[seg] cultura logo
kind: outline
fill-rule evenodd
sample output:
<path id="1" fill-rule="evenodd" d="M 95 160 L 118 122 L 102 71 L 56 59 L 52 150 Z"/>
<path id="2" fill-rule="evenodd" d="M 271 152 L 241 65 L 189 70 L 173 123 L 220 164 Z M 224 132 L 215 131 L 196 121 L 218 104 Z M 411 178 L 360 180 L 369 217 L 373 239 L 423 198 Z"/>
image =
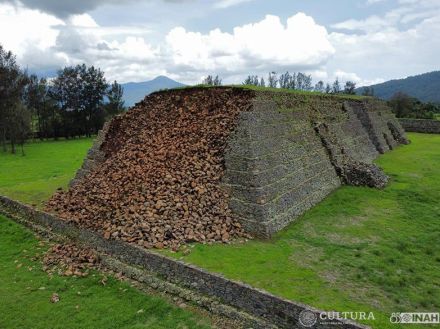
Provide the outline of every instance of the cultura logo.
<path id="1" fill-rule="evenodd" d="M 304 327 L 308 328 L 313 327 L 317 322 L 321 325 L 327 326 L 331 325 L 338 326 L 343 325 L 344 321 L 349 320 L 353 321 L 362 320 L 366 320 L 370 321 L 375 320 L 374 312 L 358 312 L 354 311 L 342 312 L 331 311 L 327 312 L 321 312 L 317 313 L 310 310 L 302 310 L 299 315 L 299 324 Z"/>
<path id="2" fill-rule="evenodd" d="M 317 322 L 318 316 L 317 314 L 309 310 L 302 310 L 299 316 L 299 323 L 303 326 L 307 328 L 309 328 L 313 326 Z"/>

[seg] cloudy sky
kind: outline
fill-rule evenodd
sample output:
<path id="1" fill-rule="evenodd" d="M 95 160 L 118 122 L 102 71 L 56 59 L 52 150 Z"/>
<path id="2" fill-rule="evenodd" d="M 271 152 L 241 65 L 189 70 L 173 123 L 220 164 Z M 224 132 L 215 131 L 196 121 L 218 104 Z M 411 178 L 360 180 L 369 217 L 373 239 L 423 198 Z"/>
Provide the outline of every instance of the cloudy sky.
<path id="1" fill-rule="evenodd" d="M 343 80 L 352 80 L 362 85 L 403 77 L 440 69 L 440 0 L 217 0 L 0 0 L 0 44 L 17 55 L 19 63 L 31 71 L 44 75 L 50 75 L 61 67 L 85 62 L 103 68 L 108 79 L 124 82 L 149 80 L 159 75 L 165 75 L 185 83 L 198 83 L 208 74 L 219 74 L 226 83 L 240 83 L 249 74 L 266 75 L 268 71 L 301 71 L 311 73 L 315 80 L 332 81 L 336 76 Z"/>

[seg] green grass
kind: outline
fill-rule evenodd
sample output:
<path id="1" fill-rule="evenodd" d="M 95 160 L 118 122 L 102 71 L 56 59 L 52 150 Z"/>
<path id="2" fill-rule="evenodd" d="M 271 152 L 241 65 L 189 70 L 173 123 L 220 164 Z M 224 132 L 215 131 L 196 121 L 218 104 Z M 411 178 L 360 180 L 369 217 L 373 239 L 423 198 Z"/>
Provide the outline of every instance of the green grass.
<path id="1" fill-rule="evenodd" d="M 30 204 L 34 204 L 40 206 L 42 201 L 47 200 L 55 191 L 59 187 L 65 188 L 70 180 L 82 163 L 87 151 L 92 146 L 92 139 L 81 138 L 81 139 L 57 141 L 33 142 L 25 144 L 25 157 L 19 153 L 15 155 L 8 153 L 0 152 L 0 195 L 5 195 L 11 198 Z"/>
<path id="2" fill-rule="evenodd" d="M 332 97 L 348 99 L 361 100 L 369 97 L 357 95 L 342 94 L 330 94 L 314 91 L 310 91 L 298 90 L 279 88 L 265 87 L 249 85 L 232 85 L 235 87 L 247 89 L 252 90 L 259 92 L 285 93 L 303 95 L 311 95 L 327 97 Z"/>
<path id="3" fill-rule="evenodd" d="M 40 258 L 48 246 L 41 246 L 32 233 L 12 221 L 0 216 L 0 328 L 65 329 L 109 328 L 157 329 L 162 328 L 179 329 L 210 328 L 209 321 L 201 316 L 171 305 L 162 298 L 147 295 L 140 292 L 127 283 L 119 281 L 109 276 L 105 286 L 101 282 L 104 276 L 96 272 L 85 278 L 63 277 L 55 275 L 51 278 L 42 270 L 41 262 L 32 258 Z M 49 301 L 53 293 L 58 293 L 60 297 L 60 302 L 54 304 Z"/>
<path id="4" fill-rule="evenodd" d="M 327 97 L 332 97 L 348 99 L 359 100 L 365 99 L 369 97 L 359 95 L 339 94 L 328 94 L 320 92 L 299 90 L 280 88 L 265 87 L 250 85 L 226 85 L 216 86 L 201 84 L 193 86 L 184 86 L 168 89 L 158 91 L 159 93 L 164 92 L 176 90 L 208 88 L 238 88 L 256 91 L 259 92 L 285 93 L 310 96 L 311 95 Z"/>
<path id="5" fill-rule="evenodd" d="M 334 192 L 324 201 L 301 217 L 280 233 L 271 241 L 254 241 L 229 245 L 195 245 L 189 255 L 169 254 L 207 269 L 267 290 L 277 295 L 328 310 L 374 312 L 376 320 L 368 323 L 374 328 L 399 328 L 388 321 L 392 312 L 440 311 L 440 135 L 409 134 L 412 144 L 397 149 L 380 157 L 377 162 L 392 178 L 391 184 L 383 190 L 345 186 Z M 411 325 L 411 328 L 426 328 L 426 326 Z"/>
<path id="6" fill-rule="evenodd" d="M 177 257 L 233 279 L 241 280 L 281 296 L 328 310 L 353 311 L 373 311 L 377 319 L 370 324 L 374 328 L 399 328 L 388 321 L 391 312 L 438 311 L 440 307 L 440 182 L 440 135 L 408 134 L 413 143 L 381 156 L 377 161 L 392 178 L 391 184 L 382 191 L 367 188 L 343 187 L 333 193 L 323 202 L 298 219 L 271 241 L 254 241 L 244 244 L 222 245 L 195 245 L 190 255 L 172 254 Z M 70 316 L 78 321 L 88 321 L 75 313 L 73 306 L 81 299 L 66 299 L 65 304 L 47 305 L 48 293 L 37 288 L 44 286 L 51 291 L 59 290 L 62 296 L 75 298 L 74 286 L 81 292 L 90 291 L 89 315 L 95 320 L 100 310 L 112 309 L 115 302 L 127 300 L 117 287 L 102 291 L 97 278 L 73 279 L 55 278 L 51 280 L 39 270 L 27 272 L 27 263 L 18 269 L 11 265 L 11 259 L 22 261 L 23 250 L 35 250 L 36 243 L 29 233 L 23 233 L 3 217 L 0 223 L 0 283 L 0 296 L 8 296 L 9 303 L 0 303 L 0 314 L 6 314 L 8 321 L 28 321 L 15 324 L 10 322 L 7 327 L 23 327 L 46 320 L 54 309 L 65 307 L 57 323 L 69 323 Z M 39 203 L 47 198 L 60 186 L 65 186 L 81 163 L 92 140 L 36 143 L 26 146 L 27 156 L 0 154 L 0 193 L 28 203 Z M 117 316 L 109 313 L 110 325 L 126 316 L 116 308 Z M 161 310 L 148 312 L 152 318 L 161 318 Z M 410 328 L 427 328 L 413 324 Z M 44 298 L 38 302 L 33 298 Z M 29 311 L 27 316 L 22 310 Z"/>

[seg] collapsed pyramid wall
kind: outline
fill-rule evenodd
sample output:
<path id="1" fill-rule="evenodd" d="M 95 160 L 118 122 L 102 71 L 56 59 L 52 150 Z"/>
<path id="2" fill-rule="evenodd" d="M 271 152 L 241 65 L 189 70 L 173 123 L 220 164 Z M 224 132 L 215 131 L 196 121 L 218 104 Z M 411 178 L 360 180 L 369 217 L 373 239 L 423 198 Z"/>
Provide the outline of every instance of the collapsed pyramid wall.
<path id="1" fill-rule="evenodd" d="M 48 204 L 48 210 L 56 212 L 61 217 L 101 232 L 108 237 L 124 240 L 148 247 L 154 246 L 169 247 L 187 241 L 226 241 L 242 234 L 236 220 L 240 222 L 246 231 L 260 237 L 269 237 L 319 202 L 342 184 L 363 185 L 383 187 L 387 178 L 372 162 L 378 155 L 407 142 L 404 131 L 389 109 L 383 102 L 367 99 L 356 99 L 333 96 L 280 92 L 259 92 L 238 88 L 224 87 L 220 88 L 195 88 L 160 92 L 149 96 L 125 115 L 114 118 L 98 139 L 68 192 L 57 193 Z"/>
<path id="2" fill-rule="evenodd" d="M 78 226 L 99 232 L 109 239 L 118 239 L 149 248 L 153 247 L 178 249 L 182 243 L 196 241 L 201 242 L 228 241 L 235 238 L 247 236 L 229 209 L 227 196 L 219 183 L 223 170 L 223 155 L 229 133 L 233 130 L 239 113 L 248 109 L 253 94 L 240 88 L 196 89 L 177 90 L 153 94 L 126 113 L 113 119 L 105 130 L 103 140 L 98 140 L 68 191 L 58 191 L 46 205 L 46 210 L 55 213 L 61 218 Z"/>

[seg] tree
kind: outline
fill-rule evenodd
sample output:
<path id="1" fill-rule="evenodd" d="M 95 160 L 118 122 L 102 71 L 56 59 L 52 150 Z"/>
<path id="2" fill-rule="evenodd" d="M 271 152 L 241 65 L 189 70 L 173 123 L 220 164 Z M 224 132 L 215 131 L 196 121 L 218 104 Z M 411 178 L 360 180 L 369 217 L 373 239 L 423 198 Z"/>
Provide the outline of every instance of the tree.
<path id="1" fill-rule="evenodd" d="M 222 85 L 222 80 L 217 74 L 214 78 L 212 75 L 208 75 L 203 81 L 203 84 L 211 86 L 218 86 Z"/>
<path id="2" fill-rule="evenodd" d="M 291 89 L 295 90 L 297 87 L 296 81 L 297 79 L 297 73 L 293 73 L 290 78 L 289 89 Z"/>
<path id="3" fill-rule="evenodd" d="M 31 132 L 31 114 L 29 110 L 21 102 L 15 103 L 15 105 L 11 113 L 9 124 L 9 132 L 8 136 L 11 144 L 11 152 L 15 154 L 16 150 L 15 145 L 20 145 L 21 147 L 22 155 L 25 155 L 23 146 L 28 137 Z"/>
<path id="4" fill-rule="evenodd" d="M 28 80 L 25 90 L 24 98 L 26 106 L 30 112 L 31 116 L 31 128 L 33 132 L 38 132 L 38 134 L 41 139 L 45 137 L 50 137 L 52 132 L 50 118 L 51 111 L 50 107 L 53 103 L 48 94 L 48 89 L 47 80 L 43 78 L 39 79 L 36 75 L 31 75 Z M 37 126 L 34 127 L 35 122 Z"/>
<path id="5" fill-rule="evenodd" d="M 414 98 L 415 102 L 414 103 L 414 107 L 413 112 L 411 116 L 412 117 L 420 119 L 433 119 L 435 118 L 435 114 L 439 112 L 440 108 L 440 106 L 429 102 L 430 103 L 424 103 Z"/>
<path id="6" fill-rule="evenodd" d="M 81 98 L 83 86 L 83 82 L 80 76 L 80 72 L 81 66 L 75 67 L 66 67 L 58 72 L 57 78 L 53 80 L 49 92 L 50 97 L 56 102 L 57 107 L 52 109 L 51 120 L 53 123 L 53 137 L 56 138 L 63 135 L 67 138 L 72 136 L 85 134 L 85 124 L 84 122 L 86 117 L 81 107 Z M 81 126 L 76 125 L 75 122 L 81 122 Z"/>
<path id="7" fill-rule="evenodd" d="M 296 88 L 299 90 L 304 90 L 304 86 L 305 84 L 304 80 L 306 75 L 300 72 L 296 75 Z"/>
<path id="8" fill-rule="evenodd" d="M 7 139 L 10 134 L 13 127 L 11 124 L 14 109 L 16 108 L 18 103 L 20 103 L 23 96 L 24 88 L 27 82 L 27 77 L 20 69 L 16 62 L 16 58 L 10 51 L 6 51 L 0 44 L 0 140 L 3 147 L 3 151 L 7 151 Z"/>
<path id="9" fill-rule="evenodd" d="M 374 96 L 374 88 L 372 87 L 364 87 L 362 93 L 363 96 Z"/>
<path id="10" fill-rule="evenodd" d="M 277 88 L 278 80 L 276 72 L 270 72 L 268 78 L 268 86 L 272 88 Z"/>
<path id="11" fill-rule="evenodd" d="M 304 77 L 303 82 L 304 80 L 303 90 L 307 91 L 311 91 L 313 89 L 312 84 L 312 79 L 311 75 L 304 75 Z"/>
<path id="12" fill-rule="evenodd" d="M 217 74 L 216 77 L 214 79 L 214 86 L 218 86 L 222 85 L 222 78 L 221 80 Z"/>
<path id="13" fill-rule="evenodd" d="M 424 119 L 433 119 L 435 113 L 439 112 L 439 106 L 431 103 L 424 103 L 419 100 L 401 92 L 397 92 L 391 99 L 388 103 L 397 117 L 411 118 Z"/>
<path id="14" fill-rule="evenodd" d="M 324 88 L 324 83 L 323 81 L 319 81 L 318 84 L 317 82 L 314 88 L 315 91 L 318 92 L 323 93 L 325 91 Z"/>
<path id="15" fill-rule="evenodd" d="M 287 89 L 290 87 L 291 76 L 289 72 L 286 72 L 280 76 L 279 81 L 280 88 Z"/>
<path id="16" fill-rule="evenodd" d="M 25 93 L 24 97 L 26 105 L 29 110 L 31 114 L 32 125 L 34 121 L 34 117 L 37 117 L 38 131 L 41 131 L 40 127 L 39 108 L 40 99 L 39 94 L 39 89 L 38 87 L 39 81 L 36 75 L 30 75 L 28 81 L 28 83 L 25 89 Z M 35 131 L 34 127 L 32 127 L 32 131 Z"/>
<path id="17" fill-rule="evenodd" d="M 263 77 L 261 77 L 260 82 L 260 86 L 262 87 L 266 87 L 265 81 Z"/>
<path id="18" fill-rule="evenodd" d="M 353 95 L 357 93 L 355 91 L 356 87 L 356 83 L 355 83 L 351 81 L 347 81 L 344 88 L 344 93 L 347 94 Z"/>
<path id="19" fill-rule="evenodd" d="M 255 86 L 259 86 L 260 85 L 258 76 L 256 75 L 248 75 L 248 77 L 244 80 L 243 85 Z"/>
<path id="20" fill-rule="evenodd" d="M 123 112 L 125 108 L 124 109 L 123 91 L 123 87 L 115 80 L 111 86 L 110 87 L 107 93 L 108 102 L 105 106 L 106 111 L 108 115 L 113 116 Z"/>
<path id="21" fill-rule="evenodd" d="M 307 75 L 303 73 L 299 72 L 296 76 L 296 89 L 301 90 L 309 91 L 313 89 L 312 86 L 312 79 L 311 75 Z"/>
<path id="22" fill-rule="evenodd" d="M 63 130 L 63 134 L 67 137 L 81 135 L 91 136 L 92 133 L 96 133 L 102 126 L 104 121 L 103 108 L 104 97 L 107 93 L 108 85 L 101 70 L 92 66 L 88 67 L 84 64 L 73 67 L 67 67 L 59 71 L 57 77 L 53 82 L 49 92 L 51 97 L 56 101 L 61 111 Z"/>
<path id="23" fill-rule="evenodd" d="M 330 94 L 332 90 L 332 89 L 329 83 L 326 84 L 325 92 L 326 94 Z"/>
<path id="24" fill-rule="evenodd" d="M 214 80 L 212 76 L 213 75 L 209 75 L 203 80 L 202 84 L 211 86 L 212 84 L 213 86 L 213 80 Z"/>
<path id="25" fill-rule="evenodd" d="M 86 130 L 86 134 L 89 138 L 92 133 L 96 133 L 103 126 L 105 118 L 102 107 L 106 93 L 107 93 L 108 85 L 104 76 L 104 72 L 99 69 L 97 69 L 92 66 L 88 68 L 83 64 L 80 68 L 80 77 L 83 83 L 81 96 L 80 107 L 84 113 L 84 121 Z"/>
<path id="26" fill-rule="evenodd" d="M 389 102 L 393 110 L 397 117 L 409 117 L 409 115 L 413 107 L 413 101 L 410 96 L 404 93 L 400 92 L 397 92 L 392 98 Z"/>
<path id="27" fill-rule="evenodd" d="M 333 84 L 332 91 L 332 93 L 337 94 L 341 92 L 341 90 L 339 80 L 337 77 Z"/>

